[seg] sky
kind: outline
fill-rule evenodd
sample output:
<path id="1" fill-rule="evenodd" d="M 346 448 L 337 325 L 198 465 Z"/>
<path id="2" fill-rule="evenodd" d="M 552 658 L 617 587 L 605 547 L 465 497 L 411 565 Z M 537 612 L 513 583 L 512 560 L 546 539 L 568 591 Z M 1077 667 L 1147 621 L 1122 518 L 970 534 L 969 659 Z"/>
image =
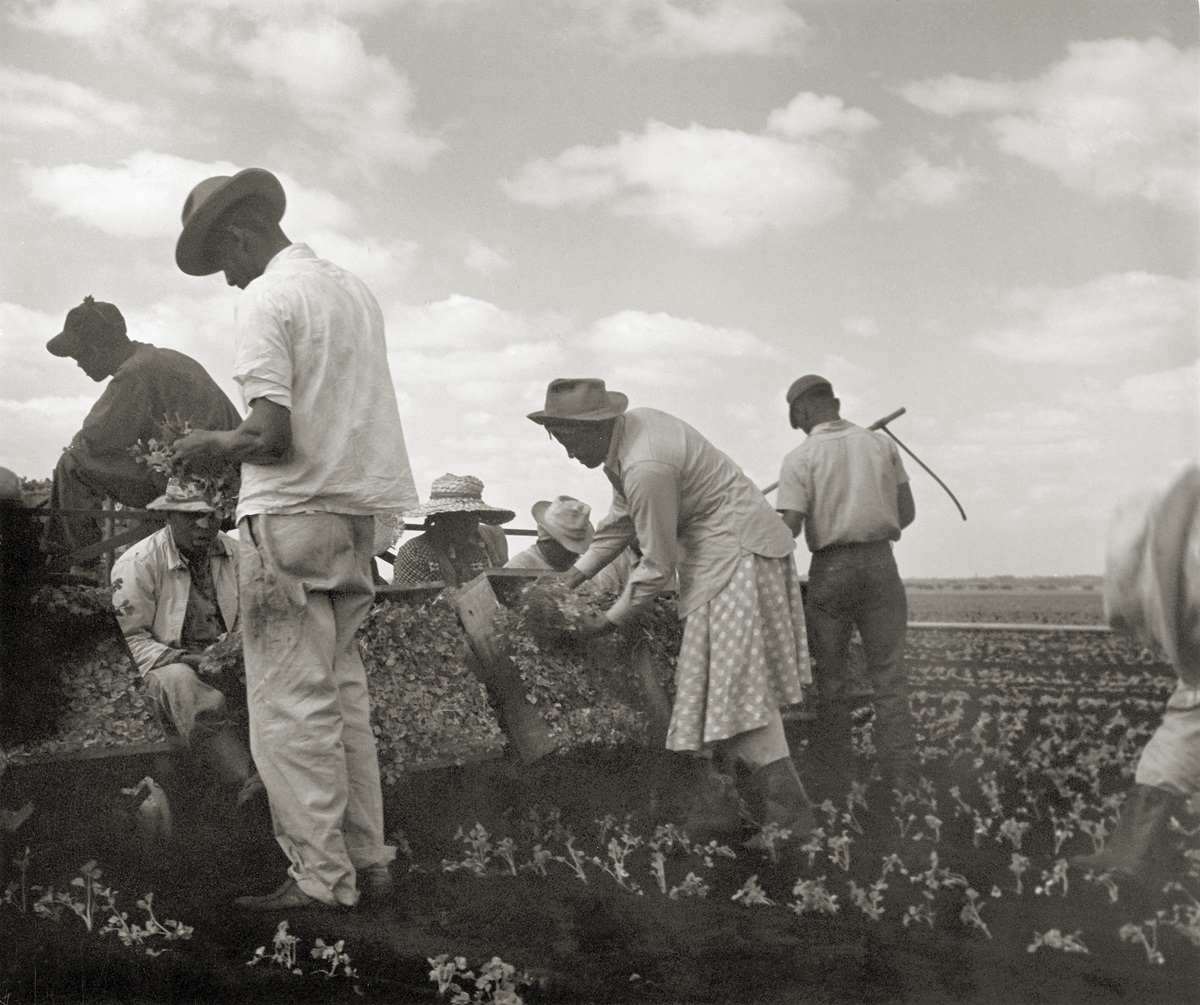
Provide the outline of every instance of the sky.
<path id="1" fill-rule="evenodd" d="M 903 407 L 891 430 L 952 488 L 969 517 L 905 454 L 918 514 L 895 552 L 905 577 L 1098 574 L 1109 517 L 1120 498 L 1160 486 L 1200 455 L 1200 311 L 1198 307 L 1198 15 L 1195 0 L 131 0 L 4 0 L 0 19 L 0 466 L 43 479 L 103 388 L 43 347 L 86 294 L 119 305 L 133 338 L 193 355 L 242 408 L 230 371 L 235 288 L 180 273 L 172 257 L 184 198 L 199 180 L 256 165 L 276 172 L 288 193 L 284 232 L 365 279 L 385 310 L 390 367 L 419 494 L 444 472 L 480 476 L 486 502 L 518 512 L 511 526 L 532 527 L 532 503 L 567 493 L 606 513 L 611 492 L 602 472 L 583 469 L 528 419 L 554 377 L 587 376 L 690 422 L 765 487 L 803 434 L 789 428 L 784 393 L 794 378 L 813 371 L 832 380 L 846 418 L 864 425 Z"/>

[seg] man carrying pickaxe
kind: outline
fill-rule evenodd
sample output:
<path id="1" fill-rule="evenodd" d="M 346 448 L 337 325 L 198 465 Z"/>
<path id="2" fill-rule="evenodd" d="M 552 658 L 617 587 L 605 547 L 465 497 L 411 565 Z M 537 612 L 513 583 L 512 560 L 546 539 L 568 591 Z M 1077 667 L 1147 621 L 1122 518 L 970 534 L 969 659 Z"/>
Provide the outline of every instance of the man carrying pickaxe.
<path id="1" fill-rule="evenodd" d="M 848 657 L 852 630 L 857 626 L 866 654 L 869 679 L 874 689 L 875 722 L 874 737 L 879 773 L 884 789 L 911 786 L 913 735 L 903 657 L 907 623 L 907 598 L 893 555 L 893 544 L 915 517 L 915 504 L 894 438 L 875 432 L 895 415 L 867 430 L 840 417 L 840 402 L 827 378 L 809 374 L 794 381 L 787 392 L 791 426 L 805 431 L 806 440 L 786 455 L 781 466 L 776 507 L 795 537 L 803 530 L 811 555 L 805 608 L 815 687 L 815 718 L 809 737 L 809 753 L 818 790 L 838 801 L 854 778 L 850 717 L 856 703 L 850 696 Z"/>

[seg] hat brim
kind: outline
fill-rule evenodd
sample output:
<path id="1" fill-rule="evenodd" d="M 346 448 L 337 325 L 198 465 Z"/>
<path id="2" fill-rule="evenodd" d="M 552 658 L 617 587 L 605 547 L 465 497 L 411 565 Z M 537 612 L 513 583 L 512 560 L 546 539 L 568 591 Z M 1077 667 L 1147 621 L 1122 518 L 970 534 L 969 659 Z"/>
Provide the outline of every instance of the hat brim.
<path id="1" fill-rule="evenodd" d="M 176 245 L 175 255 L 177 266 L 186 274 L 196 276 L 210 275 L 220 270 L 206 253 L 207 238 L 213 223 L 230 207 L 242 199 L 254 195 L 261 196 L 277 211 L 276 220 L 281 219 L 286 207 L 286 197 L 281 184 L 272 173 L 260 168 L 247 168 L 232 176 L 204 200 L 187 219 Z"/>
<path id="2" fill-rule="evenodd" d="M 586 534 L 582 537 L 564 535 L 561 531 L 544 522 L 544 516 L 552 502 L 542 500 L 533 505 L 531 512 L 540 534 L 545 534 L 573 553 L 581 555 L 587 551 L 591 544 L 594 534 L 594 529 L 589 526 Z"/>
<path id="3" fill-rule="evenodd" d="M 51 354 L 61 358 L 74 357 L 79 347 L 78 335 L 73 331 L 63 330 L 47 342 L 46 347 Z"/>
<path id="4" fill-rule="evenodd" d="M 170 502 L 165 495 L 161 495 L 146 505 L 145 509 L 172 512 L 215 512 L 214 507 L 209 503 L 199 499 L 176 502 Z"/>
<path id="5" fill-rule="evenodd" d="M 545 409 L 528 414 L 527 418 L 536 423 L 544 425 L 562 423 L 600 421 L 616 417 L 624 413 L 628 407 L 628 397 L 623 392 L 605 391 L 607 401 L 606 406 L 584 412 L 567 415 L 549 411 Z"/>
<path id="6" fill-rule="evenodd" d="M 471 513 L 476 515 L 480 523 L 496 525 L 508 522 L 514 519 L 516 515 L 514 511 L 486 505 L 467 499 L 446 499 L 433 502 L 429 502 L 406 514 L 410 517 L 426 517 L 446 513 Z"/>

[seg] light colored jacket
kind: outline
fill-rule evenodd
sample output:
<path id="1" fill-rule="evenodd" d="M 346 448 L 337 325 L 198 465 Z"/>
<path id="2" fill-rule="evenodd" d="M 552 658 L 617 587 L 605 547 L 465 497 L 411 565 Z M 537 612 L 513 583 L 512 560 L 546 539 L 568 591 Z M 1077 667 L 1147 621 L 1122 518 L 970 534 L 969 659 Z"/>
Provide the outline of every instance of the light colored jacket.
<path id="1" fill-rule="evenodd" d="M 114 593 L 114 604 L 118 609 L 118 621 L 142 675 L 155 668 L 175 661 L 185 651 L 179 646 L 191 587 L 191 574 L 174 542 L 169 525 L 133 545 L 115 561 L 112 571 L 112 581 L 121 583 Z M 220 612 L 229 631 L 236 626 L 238 611 L 237 555 L 235 541 L 220 532 L 210 564 Z"/>
<path id="2" fill-rule="evenodd" d="M 1154 641 L 1160 644 L 1179 675 L 1179 685 L 1167 706 L 1172 709 L 1200 708 L 1200 467 L 1192 464 L 1181 473 L 1166 492 L 1151 498 L 1134 498 L 1118 509 L 1110 529 L 1106 559 L 1104 590 L 1105 613 L 1112 627 L 1130 632 L 1144 642 Z"/>

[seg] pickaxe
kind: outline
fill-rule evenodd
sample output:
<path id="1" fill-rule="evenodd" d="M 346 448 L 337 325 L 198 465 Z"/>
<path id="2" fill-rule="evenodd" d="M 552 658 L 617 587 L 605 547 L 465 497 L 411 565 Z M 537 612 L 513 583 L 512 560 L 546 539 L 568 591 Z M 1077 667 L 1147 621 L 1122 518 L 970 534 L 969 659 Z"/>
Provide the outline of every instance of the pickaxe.
<path id="1" fill-rule="evenodd" d="M 902 407 L 871 424 L 868 428 L 872 430 L 881 430 L 888 436 L 929 474 L 948 495 L 954 503 L 964 521 L 967 519 L 964 509 L 948 486 L 888 428 L 888 424 L 906 412 L 906 408 Z M 778 481 L 772 483 L 763 489 L 764 494 L 769 493 L 778 487 Z"/>

